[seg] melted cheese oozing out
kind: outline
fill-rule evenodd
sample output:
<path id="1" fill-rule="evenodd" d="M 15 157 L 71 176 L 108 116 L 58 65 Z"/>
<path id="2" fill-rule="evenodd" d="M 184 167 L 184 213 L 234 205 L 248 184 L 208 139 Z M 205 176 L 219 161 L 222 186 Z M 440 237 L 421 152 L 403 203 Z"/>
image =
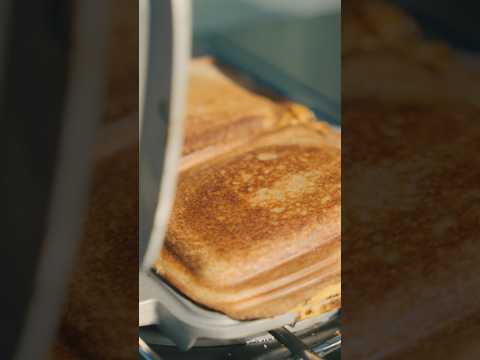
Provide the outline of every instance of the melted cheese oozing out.
<path id="1" fill-rule="evenodd" d="M 297 306 L 290 311 L 298 314 L 297 320 L 299 321 L 320 315 L 334 309 L 338 307 L 339 305 L 341 290 L 341 284 L 337 283 L 329 286 L 323 289 L 305 303 Z"/>

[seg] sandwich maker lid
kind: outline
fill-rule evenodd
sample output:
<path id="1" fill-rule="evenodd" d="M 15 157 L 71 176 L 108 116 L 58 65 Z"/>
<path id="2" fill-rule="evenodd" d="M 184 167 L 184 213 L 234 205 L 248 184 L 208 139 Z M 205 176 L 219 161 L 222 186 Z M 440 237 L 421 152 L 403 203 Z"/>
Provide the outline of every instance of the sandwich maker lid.
<path id="1" fill-rule="evenodd" d="M 7 193 L 8 208 L 5 234 L 10 236 L 2 242 L 3 288 L 0 304 L 5 313 L 1 322 L 6 331 L 1 338 L 0 359 L 23 359 L 46 358 L 60 317 L 73 257 L 80 234 L 96 128 L 101 112 L 100 102 L 102 73 L 108 20 L 106 3 L 94 0 L 78 1 L 59 1 L 43 0 L 34 2 L 8 0 L 0 2 L 0 118 L 4 119 L 8 129 L 7 169 L 13 178 Z"/>
<path id="2" fill-rule="evenodd" d="M 187 0 L 175 1 L 162 1 L 142 0 L 139 4 L 140 8 L 139 15 L 140 38 L 139 47 L 139 71 L 140 87 L 139 102 L 140 106 L 139 129 L 140 143 L 139 240 L 140 273 L 148 273 L 161 250 L 171 208 L 174 200 L 177 170 L 180 161 L 183 143 L 183 121 L 186 97 L 191 36 L 190 4 Z"/>

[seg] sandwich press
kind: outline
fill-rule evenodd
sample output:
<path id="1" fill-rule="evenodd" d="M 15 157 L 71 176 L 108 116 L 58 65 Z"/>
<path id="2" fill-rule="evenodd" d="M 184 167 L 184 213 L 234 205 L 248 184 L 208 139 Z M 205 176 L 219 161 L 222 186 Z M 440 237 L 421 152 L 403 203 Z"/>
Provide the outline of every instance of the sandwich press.
<path id="1" fill-rule="evenodd" d="M 170 213 L 174 200 L 176 179 L 181 157 L 189 62 L 191 50 L 191 3 L 187 0 L 141 0 L 139 13 L 140 39 L 139 45 L 140 111 L 140 181 L 139 198 L 140 202 L 139 239 L 139 318 L 140 336 L 139 343 L 174 345 L 185 351 L 193 346 L 207 346 L 236 343 L 245 343 L 259 335 L 290 325 L 289 329 L 295 331 L 330 320 L 337 311 L 295 324 L 295 314 L 289 313 L 272 318 L 249 321 L 237 321 L 217 312 L 206 309 L 189 300 L 170 286 L 154 273 L 153 266 L 161 251 Z"/>

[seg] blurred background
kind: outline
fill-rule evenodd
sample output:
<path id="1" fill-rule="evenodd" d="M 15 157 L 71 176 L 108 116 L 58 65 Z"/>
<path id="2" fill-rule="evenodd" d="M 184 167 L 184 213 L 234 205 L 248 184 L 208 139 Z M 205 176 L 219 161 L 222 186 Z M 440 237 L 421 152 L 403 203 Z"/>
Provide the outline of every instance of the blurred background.
<path id="1" fill-rule="evenodd" d="M 255 0 L 246 0 L 231 2 L 215 0 L 194 0 L 194 55 L 210 54 L 216 57 L 227 65 L 232 65 L 283 96 L 307 105 L 316 112 L 317 116 L 336 125 L 340 125 L 340 67 L 341 27 L 340 14 L 341 2 L 337 0 L 316 1 L 312 0 L 289 1 Z"/>

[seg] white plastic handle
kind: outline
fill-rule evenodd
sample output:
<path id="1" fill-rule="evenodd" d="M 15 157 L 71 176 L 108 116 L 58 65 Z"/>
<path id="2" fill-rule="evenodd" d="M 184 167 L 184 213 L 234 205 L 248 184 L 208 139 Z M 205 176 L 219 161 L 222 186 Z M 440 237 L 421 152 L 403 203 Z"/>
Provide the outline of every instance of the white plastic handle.
<path id="1" fill-rule="evenodd" d="M 175 195 L 178 166 L 181 158 L 188 75 L 188 70 L 191 48 L 191 4 L 189 0 L 140 0 L 139 74 L 140 84 L 139 100 L 140 104 L 139 124 L 140 142 L 140 182 L 139 197 L 140 201 L 139 240 L 140 271 L 149 271 L 158 257 L 161 249 Z"/>

